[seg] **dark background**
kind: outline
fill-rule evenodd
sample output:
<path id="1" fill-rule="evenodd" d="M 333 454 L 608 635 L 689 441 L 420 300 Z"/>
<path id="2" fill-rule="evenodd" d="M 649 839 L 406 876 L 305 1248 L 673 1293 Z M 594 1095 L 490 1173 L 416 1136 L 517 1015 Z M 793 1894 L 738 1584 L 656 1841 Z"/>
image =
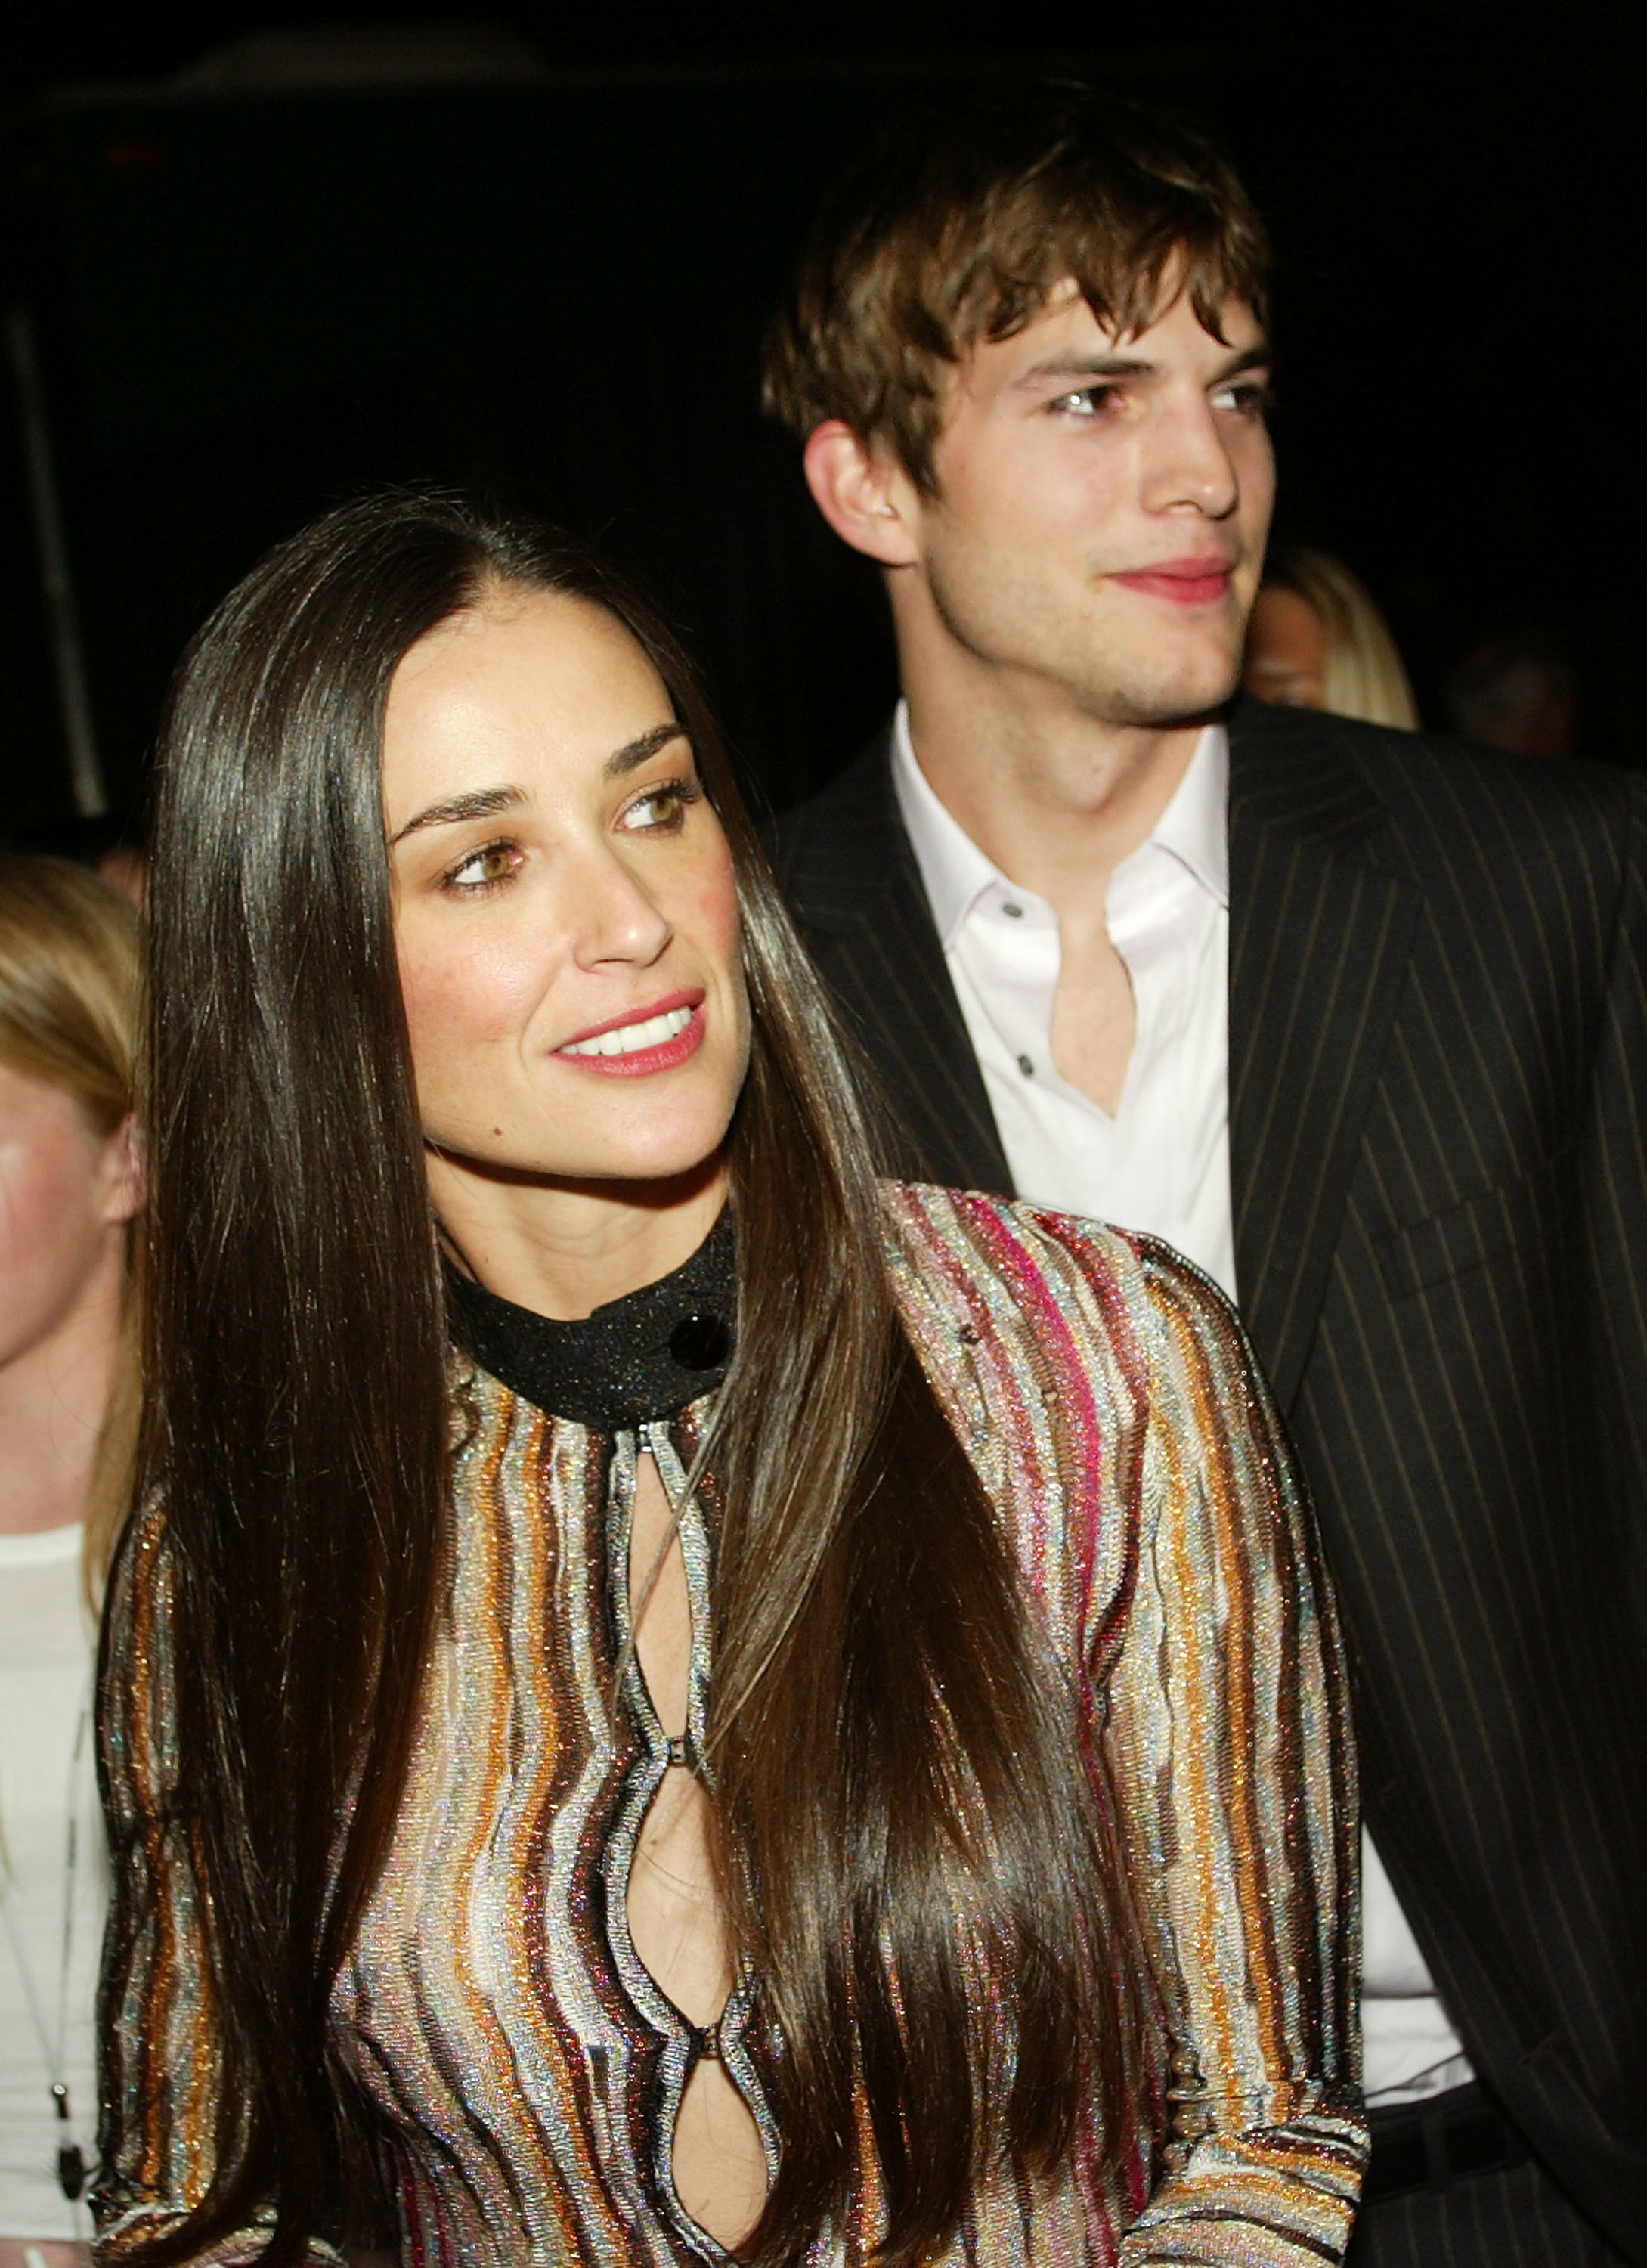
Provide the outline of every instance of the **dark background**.
<path id="1" fill-rule="evenodd" d="M 1386 606 L 1434 723 L 1447 669 L 1483 631 L 1538 629 L 1577 669 L 1585 752 L 1629 764 L 1647 761 L 1641 559 L 1640 114 L 1621 11 L 1439 11 L 1308 23 L 968 2 L 742 18 L 729 10 L 488 10 L 484 18 L 194 8 L 108 26 L 70 8 L 11 32 L 0 163 L 5 298 L 35 325 L 102 763 L 116 810 L 136 812 L 168 671 L 198 620 L 268 544 L 327 504 L 383 479 L 470 483 L 595 537 L 650 579 L 700 653 L 746 772 L 779 805 L 820 782 L 871 728 L 892 692 L 890 647 L 873 573 L 827 535 L 802 490 L 795 445 L 759 421 L 754 378 L 760 330 L 823 184 L 886 108 L 952 75 L 1070 70 L 1190 108 L 1225 140 L 1269 217 L 1276 243 L 1283 530 L 1341 552 Z M 9 371 L 0 394 L 0 829 L 21 835 L 68 814 L 70 799 Z M 234 46 L 272 23 L 289 35 L 280 52 Z"/>

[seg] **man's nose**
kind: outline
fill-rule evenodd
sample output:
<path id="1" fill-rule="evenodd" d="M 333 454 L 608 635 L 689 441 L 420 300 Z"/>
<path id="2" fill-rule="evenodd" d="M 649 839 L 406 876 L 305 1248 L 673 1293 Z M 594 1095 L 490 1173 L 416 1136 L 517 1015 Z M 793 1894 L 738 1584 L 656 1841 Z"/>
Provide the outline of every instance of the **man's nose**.
<path id="1" fill-rule="evenodd" d="M 1239 478 L 1214 412 L 1203 397 L 1163 405 L 1146 438 L 1142 497 L 1145 508 L 1156 512 L 1188 508 L 1210 519 L 1221 519 L 1234 512 L 1239 497 Z"/>

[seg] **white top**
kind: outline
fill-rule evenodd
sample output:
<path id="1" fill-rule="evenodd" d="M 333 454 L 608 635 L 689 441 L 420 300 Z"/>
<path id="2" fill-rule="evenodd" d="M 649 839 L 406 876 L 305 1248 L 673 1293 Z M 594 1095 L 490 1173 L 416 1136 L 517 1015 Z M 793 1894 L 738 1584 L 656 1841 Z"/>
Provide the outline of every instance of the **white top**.
<path id="1" fill-rule="evenodd" d="M 6 1910 L 0 1918 L 0 2235 L 90 2242 L 92 2222 L 84 2198 L 71 2205 L 59 2189 L 55 2161 L 66 2131 L 54 2115 L 49 2070 L 17 1957 L 20 1948 L 49 2047 L 55 2052 L 63 1969 L 65 1866 L 70 1806 L 76 1818 L 77 1843 L 64 2017 L 63 2059 L 76 2136 L 92 2170 L 98 2128 L 93 2002 L 107 1893 L 107 1870 L 90 1719 L 94 1633 L 81 1593 L 82 1527 L 77 1524 L 39 1533 L 0 1535 L 0 1896 Z"/>
<path id="2" fill-rule="evenodd" d="M 1228 1138 L 1228 742 L 1222 725 L 1204 727 L 1183 777 L 1149 840 L 1113 871 L 1106 907 L 1109 935 L 1132 980 L 1137 1034 L 1118 1110 L 1113 1117 L 1060 1077 L 1052 1061 L 1050 1030 L 1061 961 L 1057 917 L 1048 903 L 1002 874 L 942 804 L 919 768 L 901 702 L 893 731 L 893 781 L 1018 1194 L 1058 1209 L 1144 1230 L 1175 1245 L 1236 1298 Z M 1363 2026 L 1367 2100 L 1382 2104 L 1417 2100 L 1474 2076 L 1372 1842 L 1364 1832 Z"/>

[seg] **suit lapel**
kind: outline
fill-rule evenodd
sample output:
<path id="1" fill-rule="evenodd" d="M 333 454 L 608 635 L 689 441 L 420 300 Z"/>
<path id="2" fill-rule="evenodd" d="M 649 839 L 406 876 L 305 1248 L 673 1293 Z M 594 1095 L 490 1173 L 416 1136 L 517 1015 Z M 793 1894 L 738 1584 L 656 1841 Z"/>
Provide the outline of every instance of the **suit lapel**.
<path id="1" fill-rule="evenodd" d="M 895 1122 L 891 1162 L 896 1171 L 1010 1195 L 1011 1183 L 995 1122 L 913 852 L 898 812 L 891 783 L 888 747 L 885 736 L 805 813 L 804 832 L 779 824 L 777 867 L 814 957 L 879 1075 L 879 1086 Z"/>
<path id="2" fill-rule="evenodd" d="M 1309 1352 L 1421 901 L 1416 888 L 1385 863 L 1387 814 L 1327 718 L 1239 704 L 1231 723 L 1230 1140 L 1237 1270 L 1244 1317 L 1283 1412 L 1292 1404 Z"/>

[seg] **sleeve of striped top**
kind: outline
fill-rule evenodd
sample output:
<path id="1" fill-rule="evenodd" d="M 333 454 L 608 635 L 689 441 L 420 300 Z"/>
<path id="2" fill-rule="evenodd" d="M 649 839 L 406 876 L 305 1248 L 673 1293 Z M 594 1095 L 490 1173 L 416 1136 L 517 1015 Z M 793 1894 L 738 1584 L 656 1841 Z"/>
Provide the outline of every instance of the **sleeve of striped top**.
<path id="1" fill-rule="evenodd" d="M 222 2102 L 222 2066 L 192 1822 L 178 1766 L 173 1586 L 162 1513 L 149 1506 L 133 1521 L 111 1584 L 99 1699 L 99 1736 L 114 1884 L 99 1996 L 102 2101 L 99 2173 L 92 2197 L 98 2228 L 93 2260 L 114 2268 L 181 2223 L 209 2195 L 232 2108 Z M 187 2255 L 200 2268 L 233 2268 L 260 2257 L 275 2227 L 272 2206 Z M 342 2255 L 312 2240 L 305 2258 L 312 2268 L 341 2268 Z"/>
<path id="2" fill-rule="evenodd" d="M 1271 1403 L 1232 1312 L 1216 1288 L 1167 1248 L 1135 1238 L 1145 1275 L 1141 1332 L 1150 1387 L 1141 1464 L 1136 1578 L 1108 1678 L 1104 1745 L 1142 1933 L 1165 2024 L 1165 2139 L 1151 2198 L 1121 2243 L 1121 2268 L 1182 2262 L 1300 2268 L 1339 2258 L 1348 2240 L 1368 2145 L 1359 2093 L 1357 1810 L 1345 1663 L 1312 1524 Z"/>

